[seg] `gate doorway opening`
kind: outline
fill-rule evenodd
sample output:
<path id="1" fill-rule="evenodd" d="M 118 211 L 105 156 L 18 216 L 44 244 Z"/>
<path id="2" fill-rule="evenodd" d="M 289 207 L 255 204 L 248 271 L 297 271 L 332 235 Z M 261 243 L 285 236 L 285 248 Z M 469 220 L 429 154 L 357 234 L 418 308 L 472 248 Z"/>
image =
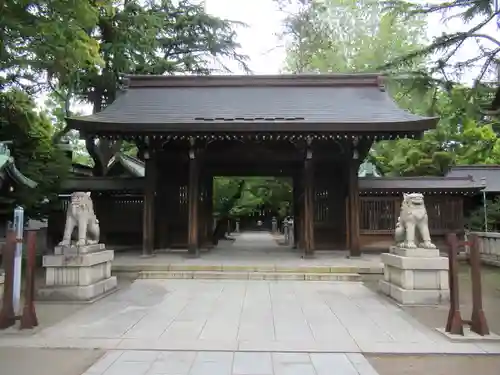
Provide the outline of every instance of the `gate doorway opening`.
<path id="1" fill-rule="evenodd" d="M 213 184 L 213 204 L 214 238 L 219 241 L 225 233 L 240 233 L 246 231 L 267 231 L 273 233 L 282 232 L 284 220 L 291 221 L 294 215 L 293 186 L 292 178 L 280 176 L 254 176 L 250 177 L 224 176 L 214 177 Z"/>

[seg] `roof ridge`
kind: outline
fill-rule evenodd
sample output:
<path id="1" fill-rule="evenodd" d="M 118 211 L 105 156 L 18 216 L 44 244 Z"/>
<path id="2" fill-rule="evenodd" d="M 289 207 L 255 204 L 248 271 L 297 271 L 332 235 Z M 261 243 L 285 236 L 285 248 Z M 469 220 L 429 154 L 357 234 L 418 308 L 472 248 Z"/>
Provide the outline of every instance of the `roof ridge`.
<path id="1" fill-rule="evenodd" d="M 126 82 L 125 87 L 129 88 L 164 87 L 258 87 L 281 86 L 289 87 L 308 86 L 322 87 L 343 86 L 360 86 L 377 87 L 382 90 L 384 89 L 384 76 L 379 73 L 330 73 L 326 74 L 292 74 L 270 75 L 208 75 L 204 76 L 198 75 L 125 75 L 124 79 Z"/>

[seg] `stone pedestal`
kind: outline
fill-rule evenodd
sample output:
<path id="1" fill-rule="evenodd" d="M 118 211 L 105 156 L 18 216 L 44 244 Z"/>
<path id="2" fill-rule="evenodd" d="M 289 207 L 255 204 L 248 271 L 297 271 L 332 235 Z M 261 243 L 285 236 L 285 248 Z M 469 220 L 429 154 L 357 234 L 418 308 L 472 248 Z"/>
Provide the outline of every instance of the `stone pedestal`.
<path id="1" fill-rule="evenodd" d="M 382 254 L 381 259 L 384 264 L 384 280 L 379 281 L 379 289 L 385 294 L 391 297 L 401 304 L 406 305 L 434 305 L 449 301 L 448 258 L 440 256 L 439 250 L 435 249 L 405 249 L 397 247 L 391 247 L 390 252 Z"/>
<path id="2" fill-rule="evenodd" d="M 53 255 L 47 255 L 43 257 L 43 265 L 46 269 L 46 287 L 39 290 L 38 295 L 39 299 L 46 300 L 71 301 L 91 302 L 104 296 L 116 290 L 117 284 L 117 280 L 115 276 L 111 276 L 111 263 L 114 257 L 114 250 L 106 250 L 104 244 L 91 245 L 78 247 L 56 247 Z"/>

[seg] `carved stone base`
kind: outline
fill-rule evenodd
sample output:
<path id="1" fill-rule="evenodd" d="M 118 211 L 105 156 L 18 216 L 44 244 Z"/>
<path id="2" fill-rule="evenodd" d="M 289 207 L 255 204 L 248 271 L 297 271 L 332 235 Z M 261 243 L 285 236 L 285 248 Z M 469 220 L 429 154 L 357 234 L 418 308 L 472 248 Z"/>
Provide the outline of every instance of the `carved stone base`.
<path id="1" fill-rule="evenodd" d="M 79 248 L 80 253 L 72 253 L 65 251 L 69 248 L 64 248 L 64 254 L 52 255 L 47 255 L 43 257 L 43 265 L 46 269 L 46 287 L 39 290 L 38 295 L 39 299 L 46 300 L 73 301 L 89 302 L 95 300 L 116 290 L 117 282 L 116 277 L 111 275 L 111 263 L 114 257 L 114 250 L 105 250 L 104 244 L 98 244 Z M 81 252 L 82 248 L 87 251 Z M 95 249 L 98 251 L 90 251 Z"/>
<path id="2" fill-rule="evenodd" d="M 91 253 L 105 250 L 105 245 L 101 243 L 96 244 L 81 246 L 72 245 L 68 246 L 56 246 L 54 249 L 54 255 L 61 255 L 66 254 L 70 255 L 81 254 Z"/>
<path id="3" fill-rule="evenodd" d="M 390 253 L 382 254 L 381 259 L 384 264 L 384 280 L 379 281 L 379 288 L 381 292 L 391 297 L 401 304 L 406 305 L 434 305 L 449 301 L 448 258 L 440 256 L 438 249 L 404 249 L 397 247 L 391 247 Z"/>

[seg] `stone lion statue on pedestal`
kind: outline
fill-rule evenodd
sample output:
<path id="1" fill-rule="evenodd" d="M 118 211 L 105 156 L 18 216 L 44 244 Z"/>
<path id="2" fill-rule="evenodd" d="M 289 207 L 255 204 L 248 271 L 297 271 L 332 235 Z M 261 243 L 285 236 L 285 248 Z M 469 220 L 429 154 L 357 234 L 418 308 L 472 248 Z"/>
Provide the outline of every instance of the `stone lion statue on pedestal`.
<path id="1" fill-rule="evenodd" d="M 90 192 L 75 192 L 71 194 L 71 200 L 68 206 L 65 226 L 63 238 L 59 245 L 62 246 L 71 246 L 71 239 L 73 231 L 76 225 L 78 228 L 78 238 L 75 246 L 82 246 L 96 244 L 99 242 L 99 238 L 100 232 L 99 223 L 94 212 L 93 203 L 90 196 Z"/>
<path id="2" fill-rule="evenodd" d="M 397 222 L 395 230 L 395 240 L 398 247 L 410 249 L 420 248 L 429 249 L 436 249 L 436 247 L 431 241 L 431 239 L 428 224 L 428 217 L 424 202 L 423 194 L 419 193 L 412 193 L 410 194 L 404 194 L 403 201 L 401 207 L 400 215 Z"/>

